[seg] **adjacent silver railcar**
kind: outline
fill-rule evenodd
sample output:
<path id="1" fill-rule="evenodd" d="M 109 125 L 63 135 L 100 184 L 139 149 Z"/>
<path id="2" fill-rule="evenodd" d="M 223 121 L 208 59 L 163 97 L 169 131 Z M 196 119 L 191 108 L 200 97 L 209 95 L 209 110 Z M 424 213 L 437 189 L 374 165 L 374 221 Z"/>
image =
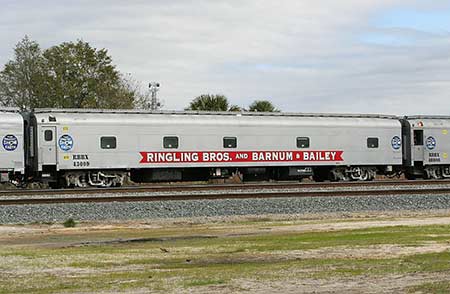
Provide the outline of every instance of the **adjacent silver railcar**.
<path id="1" fill-rule="evenodd" d="M 24 146 L 23 142 L 24 138 L 23 134 L 24 132 L 24 124 L 23 119 L 18 109 L 4 108 L 0 110 L 0 139 L 1 143 L 0 150 L 0 182 L 16 181 L 16 182 L 20 181 L 24 173 L 25 168 L 24 165 Z"/>
<path id="2" fill-rule="evenodd" d="M 61 181 L 70 186 L 103 186 L 120 185 L 127 174 L 136 182 L 189 180 L 236 175 L 246 177 L 288 179 L 313 176 L 315 180 L 372 180 L 377 173 L 390 174 L 400 170 L 402 162 L 401 124 L 397 117 L 376 115 L 285 114 L 236 113 L 158 112 L 42 109 L 34 111 L 36 149 L 39 156 L 34 156 L 36 170 L 50 181 Z"/>
<path id="3" fill-rule="evenodd" d="M 412 116 L 406 117 L 402 120 L 404 140 L 410 148 L 405 148 L 404 153 L 404 164 L 406 176 L 411 179 L 418 177 L 422 177 L 432 179 L 450 178 L 450 122 L 450 117 L 444 116 Z"/>

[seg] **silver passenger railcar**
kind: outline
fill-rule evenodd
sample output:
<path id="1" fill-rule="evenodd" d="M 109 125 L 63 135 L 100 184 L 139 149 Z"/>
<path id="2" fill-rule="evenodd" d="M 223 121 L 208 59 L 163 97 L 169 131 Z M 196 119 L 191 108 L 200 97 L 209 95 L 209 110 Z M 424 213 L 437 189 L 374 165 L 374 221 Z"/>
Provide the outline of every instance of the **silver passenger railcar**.
<path id="1" fill-rule="evenodd" d="M 402 156 L 401 124 L 397 117 L 377 115 L 335 115 L 325 114 L 249 113 L 159 112 L 103 110 L 71 110 L 43 109 L 33 112 L 33 127 L 35 152 L 29 156 L 34 160 L 35 170 L 50 182 L 74 186 L 103 186 L 120 185 L 127 174 L 136 182 L 191 180 L 226 177 L 236 175 L 246 178 L 292 179 L 313 176 L 315 180 L 372 180 L 376 174 L 392 174 L 401 170 Z"/>
<path id="2" fill-rule="evenodd" d="M 402 120 L 404 139 L 408 147 L 404 149 L 404 165 L 406 176 L 411 179 L 418 177 L 433 179 L 450 178 L 450 122 L 450 117 L 446 116 L 409 116 Z"/>
<path id="3" fill-rule="evenodd" d="M 25 170 L 24 161 L 24 146 L 23 142 L 24 138 L 24 124 L 23 119 L 18 109 L 8 108 L 0 108 L 0 139 L 1 143 L 0 150 L 0 182 L 6 182 L 11 181 L 20 182 Z"/>

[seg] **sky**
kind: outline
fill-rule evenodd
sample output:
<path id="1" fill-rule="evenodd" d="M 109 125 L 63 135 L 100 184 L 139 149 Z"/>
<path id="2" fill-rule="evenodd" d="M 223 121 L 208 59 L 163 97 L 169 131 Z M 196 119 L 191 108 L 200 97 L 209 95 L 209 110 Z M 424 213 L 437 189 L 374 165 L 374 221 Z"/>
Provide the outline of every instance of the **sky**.
<path id="1" fill-rule="evenodd" d="M 224 94 L 234 104 L 245 107 L 255 100 L 268 99 L 285 112 L 314 112 L 412 114 L 450 114 L 450 1 L 400 0 L 287 0 L 272 1 L 258 0 L 151 0 L 143 1 L 90 0 L 66 1 L 0 0 L 0 66 L 13 58 L 13 47 L 26 35 L 40 44 L 44 49 L 65 41 L 85 40 L 97 48 L 106 48 L 120 72 L 130 75 L 145 86 L 154 80 L 162 85 L 158 94 L 167 110 L 180 110 L 186 107 L 192 99 L 201 94 Z"/>

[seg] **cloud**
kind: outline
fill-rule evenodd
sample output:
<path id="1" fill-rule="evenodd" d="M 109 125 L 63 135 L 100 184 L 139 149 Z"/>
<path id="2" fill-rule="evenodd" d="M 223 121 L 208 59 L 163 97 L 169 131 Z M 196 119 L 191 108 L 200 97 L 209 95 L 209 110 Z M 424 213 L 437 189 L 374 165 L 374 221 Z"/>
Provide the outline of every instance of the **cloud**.
<path id="1" fill-rule="evenodd" d="M 423 31 L 419 28 L 403 27 L 398 23 L 393 27 L 382 22 L 393 11 L 414 10 L 432 14 L 438 9 L 448 9 L 447 1 L 428 2 L 399 0 L 291 1 L 232 0 L 228 1 L 187 0 L 163 1 L 70 1 L 31 1 L 9 2 L 0 13 L 0 63 L 11 57 L 13 45 L 26 33 L 46 47 L 65 41 L 81 38 L 95 46 L 107 48 L 121 71 L 131 74 L 140 81 L 159 81 L 163 85 L 159 94 L 169 109 L 183 109 L 194 96 L 204 93 L 221 93 L 227 95 L 234 104 L 247 105 L 255 98 L 269 98 L 285 111 L 326 112 L 443 113 L 450 114 L 450 101 L 447 97 L 450 89 L 450 45 L 448 33 Z"/>

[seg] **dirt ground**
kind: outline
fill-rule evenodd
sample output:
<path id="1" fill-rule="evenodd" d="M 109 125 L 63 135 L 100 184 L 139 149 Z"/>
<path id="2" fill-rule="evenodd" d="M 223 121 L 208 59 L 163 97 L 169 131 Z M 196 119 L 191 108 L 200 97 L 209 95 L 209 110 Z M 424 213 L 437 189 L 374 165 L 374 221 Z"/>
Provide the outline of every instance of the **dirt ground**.
<path id="1" fill-rule="evenodd" d="M 28 249 L 51 250 L 97 246 L 123 245 L 144 242 L 160 242 L 157 246 L 163 246 L 168 241 L 183 241 L 196 240 L 193 244 L 187 243 L 180 247 L 166 248 L 160 247 L 144 256 L 137 255 L 133 257 L 157 258 L 166 251 L 181 256 L 187 252 L 192 255 L 201 255 L 215 245 L 199 245 L 197 240 L 234 240 L 241 237 L 246 238 L 289 236 L 310 233 L 329 233 L 369 229 L 368 234 L 377 228 L 397 227 L 401 228 L 416 227 L 450 227 L 450 211 L 431 211 L 427 212 L 411 212 L 348 214 L 329 214 L 292 216 L 276 215 L 216 218 L 148 220 L 110 223 L 100 222 L 79 223 L 75 228 L 65 228 L 60 224 L 0 225 L 0 276 L 12 279 L 34 274 L 37 269 L 49 275 L 87 275 L 118 271 L 118 268 L 64 266 L 41 268 L 36 264 L 36 259 L 24 259 L 23 251 Z M 151 289 L 143 286 L 105 290 L 100 288 L 95 292 L 142 293 L 156 292 L 189 293 L 398 293 L 406 292 L 417 293 L 428 293 L 420 288 L 416 291 L 412 287 L 429 283 L 450 283 L 450 271 L 444 270 L 393 272 L 372 274 L 363 272 L 356 275 L 311 276 L 311 267 L 305 268 L 298 266 L 288 268 L 276 269 L 276 276 L 272 277 L 270 266 L 265 274 L 271 277 L 267 279 L 256 279 L 252 276 L 233 277 L 225 282 L 182 287 L 175 283 L 175 287 Z M 317 260 L 319 265 L 322 260 L 333 260 L 358 261 L 363 259 L 378 260 L 396 259 L 424 254 L 441 254 L 450 252 L 450 230 L 446 233 L 440 229 L 439 233 L 430 233 L 419 242 L 412 245 L 403 243 L 395 244 L 391 241 L 364 245 L 341 243 L 313 247 L 308 249 L 282 246 L 267 250 L 254 251 L 247 249 L 235 256 L 227 254 L 227 258 L 232 258 L 234 263 L 250 261 L 254 262 L 279 263 L 285 261 Z M 141 264 L 130 264 L 120 268 L 121 271 L 136 272 L 147 269 Z M 116 255 L 116 258 L 129 259 L 131 255 Z M 8 288 L 4 288 L 0 293 L 8 293 Z M 87 293 L 86 288 L 80 288 L 80 292 Z M 434 293 L 443 293 L 441 287 Z M 165 281 L 177 280 L 176 276 Z M 42 293 L 54 293 L 52 289 Z M 225 257 L 216 255 L 212 259 Z M 325 242 L 334 241 L 333 237 Z M 79 292 L 70 290 L 65 292 Z M 22 252 L 16 254 L 15 250 Z"/>

